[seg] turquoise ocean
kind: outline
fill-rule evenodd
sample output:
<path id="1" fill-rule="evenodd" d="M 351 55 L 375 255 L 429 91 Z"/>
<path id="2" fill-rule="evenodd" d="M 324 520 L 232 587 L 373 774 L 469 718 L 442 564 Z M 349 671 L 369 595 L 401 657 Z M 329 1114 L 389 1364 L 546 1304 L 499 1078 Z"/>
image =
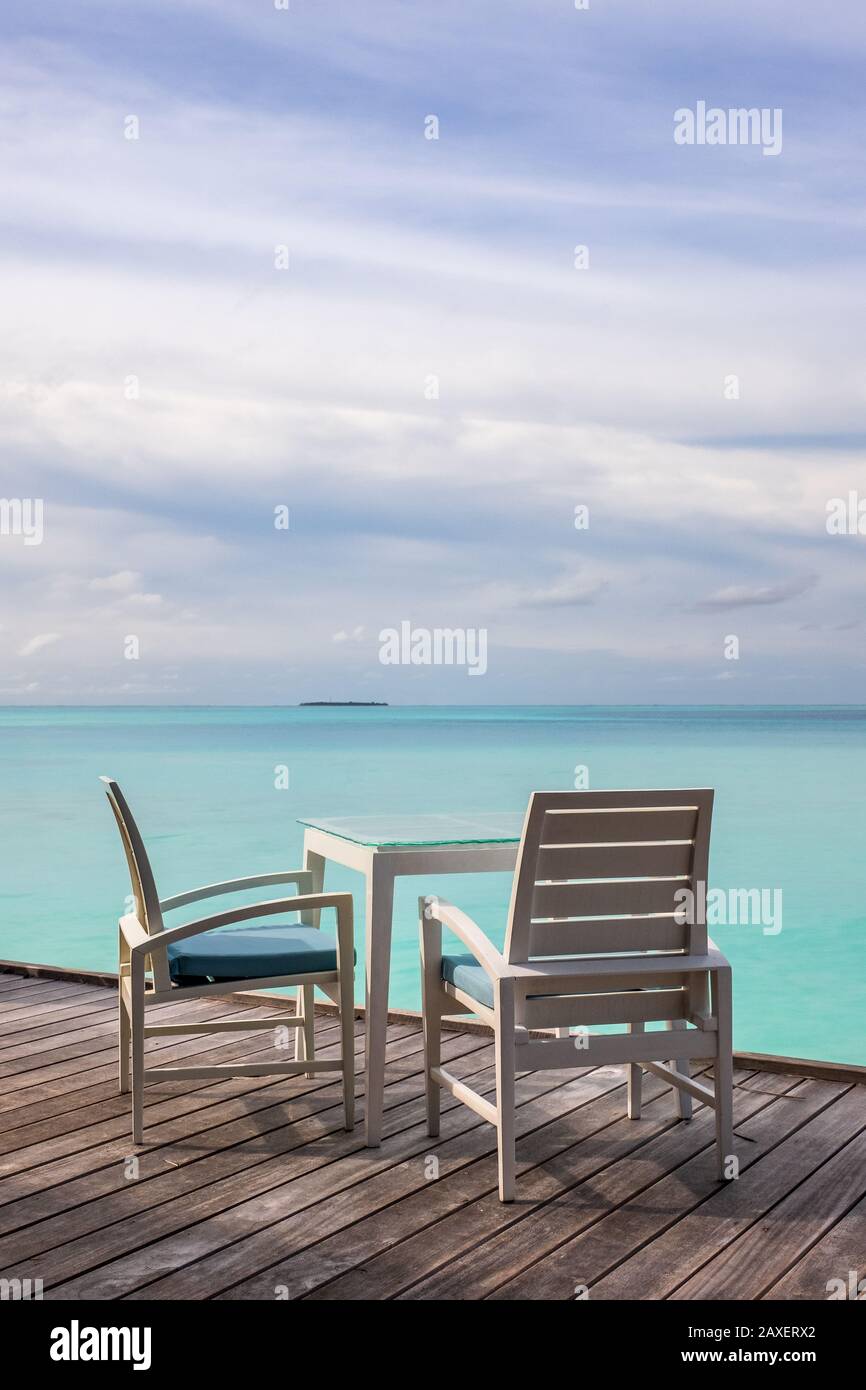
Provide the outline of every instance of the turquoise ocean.
<path id="1" fill-rule="evenodd" d="M 0 708 L 0 958 L 91 968 L 116 969 L 116 923 L 129 890 L 120 843 L 97 775 L 111 773 L 122 785 L 149 847 L 161 896 L 213 880 L 300 865 L 303 832 L 296 817 L 524 810 L 530 790 L 571 788 L 577 767 L 587 767 L 591 788 L 713 786 L 716 793 L 710 872 L 710 888 L 781 890 L 781 931 L 756 925 L 720 925 L 709 929 L 734 966 L 735 1044 L 740 1049 L 866 1064 L 866 707 L 506 707 L 385 708 Z M 438 891 L 466 909 L 501 944 L 509 891 L 508 875 L 488 875 L 398 881 L 391 1000 L 393 1007 L 420 1007 L 416 906 L 420 891 Z M 327 885 L 355 890 L 359 961 L 363 959 L 363 903 L 358 875 L 334 867 Z M 275 786 L 281 767 L 288 768 L 288 788 Z"/>

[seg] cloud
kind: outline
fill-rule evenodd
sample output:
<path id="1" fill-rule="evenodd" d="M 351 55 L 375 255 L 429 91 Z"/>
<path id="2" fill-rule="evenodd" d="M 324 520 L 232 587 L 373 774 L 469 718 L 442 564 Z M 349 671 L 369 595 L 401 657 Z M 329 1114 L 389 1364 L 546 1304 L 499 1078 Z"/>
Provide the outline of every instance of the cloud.
<path id="1" fill-rule="evenodd" d="M 60 640 L 60 634 L 51 632 L 38 634 L 23 643 L 18 651 L 18 655 L 24 657 L 28 657 Z"/>
<path id="2" fill-rule="evenodd" d="M 576 576 L 562 579 L 548 586 L 529 590 L 521 597 L 517 597 L 516 601 L 526 606 L 537 608 L 552 608 L 578 606 L 592 603 L 603 591 L 606 586 L 605 581 L 598 579 L 587 579 Z"/>
<path id="3" fill-rule="evenodd" d="M 145 607 L 154 607 L 161 604 L 163 600 L 161 594 L 153 592 L 143 593 L 132 593 L 127 596 L 129 605 Z"/>
<path id="4" fill-rule="evenodd" d="M 784 27 L 782 0 L 700 8 L 683 23 L 673 0 L 625 1 L 602 27 L 550 0 L 538 7 L 394 6 L 306 8 L 303 26 L 244 0 L 155 0 L 146 17 L 94 0 L 58 32 L 48 9 L 30 6 L 0 64 L 17 137 L 0 151 L 14 223 L 0 233 L 7 273 L 0 364 L 5 492 L 44 496 L 50 524 L 41 547 L 1 543 L 7 650 L 25 650 L 40 632 L 57 643 L 39 664 L 41 698 L 140 694 L 249 702 L 315 697 L 350 666 L 360 680 L 384 681 L 369 634 L 408 616 L 427 626 L 487 625 L 498 659 L 471 698 L 641 698 L 676 664 L 682 698 L 703 697 L 718 654 L 717 611 L 751 608 L 749 692 L 770 699 L 776 681 L 824 670 L 828 697 L 863 699 L 863 679 L 831 628 L 860 611 L 860 548 L 825 535 L 826 501 L 860 484 L 863 393 L 860 347 L 866 285 L 857 257 L 861 155 L 846 109 L 860 99 L 855 6 Z M 698 96 L 705 51 L 718 54 L 710 100 L 732 106 L 772 56 L 774 92 L 741 99 L 797 109 L 778 162 L 751 151 L 674 148 L 672 111 Z M 808 632 L 780 622 L 773 606 L 812 589 L 813 581 L 766 582 L 766 575 L 814 575 Z M 442 139 L 425 142 L 421 127 L 432 73 Z M 164 38 L 143 66 L 125 59 L 153 24 Z M 131 627 L 143 642 L 133 677 L 119 653 Z M 744 79 L 733 60 L 747 31 L 754 64 Z M 275 504 L 291 506 L 292 532 L 274 533 Z M 123 139 L 123 115 L 141 113 L 141 140 Z M 575 504 L 590 507 L 591 529 L 574 532 Z M 118 40 L 109 53 L 98 37 L 102 12 Z M 591 268 L 575 271 L 573 246 L 587 242 Z M 274 246 L 289 245 L 290 270 L 275 272 Z M 739 375 L 740 400 L 724 399 L 723 380 Z M 575 160 L 574 130 L 592 130 Z M 428 376 L 439 378 L 439 399 L 425 396 Z M 124 394 L 130 374 L 140 381 L 139 399 Z"/>
<path id="5" fill-rule="evenodd" d="M 695 608 L 703 611 L 718 610 L 779 604 L 803 594 L 813 588 L 817 582 L 817 576 L 812 574 L 773 585 L 730 585 L 699 601 Z"/>
<path id="6" fill-rule="evenodd" d="M 129 570 L 124 570 L 102 577 L 98 577 L 91 580 L 88 586 L 92 591 L 119 594 L 125 594 L 135 589 L 141 580 L 140 574 Z"/>

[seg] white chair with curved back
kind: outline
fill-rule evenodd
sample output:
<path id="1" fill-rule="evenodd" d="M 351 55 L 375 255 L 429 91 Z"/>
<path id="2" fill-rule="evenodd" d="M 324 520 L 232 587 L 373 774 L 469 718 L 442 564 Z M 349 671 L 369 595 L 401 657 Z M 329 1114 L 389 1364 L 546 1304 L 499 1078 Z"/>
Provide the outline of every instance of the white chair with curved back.
<path id="1" fill-rule="evenodd" d="M 453 905 L 434 897 L 420 899 L 428 1133 L 438 1135 L 440 1088 L 445 1088 L 498 1129 L 500 1200 L 511 1201 L 515 1194 L 515 1072 L 624 1063 L 628 1068 L 628 1114 L 640 1118 L 642 1071 L 647 1070 L 675 1087 L 679 1117 L 690 1118 L 692 1096 L 714 1108 L 719 1178 L 734 1177 L 732 1118 L 732 1002 L 730 965 L 709 939 L 699 905 L 705 901 L 713 791 L 705 790 L 536 792 L 530 798 L 515 870 L 504 951 L 500 953 L 472 920 Z M 495 1029 L 496 1105 L 440 1066 L 441 1018 L 462 1013 L 476 1014 Z M 710 1062 L 714 1073 L 713 1089 L 690 1077 L 689 1061 Z M 442 953 L 442 926 L 455 933 L 469 953 Z M 532 1037 L 533 1030 L 549 1032 L 578 1026 L 578 1037 Z M 590 1034 L 592 1025 L 620 1025 L 619 1033 Z M 664 1022 L 667 1031 L 645 1029 L 649 1022 Z"/>
<path id="2" fill-rule="evenodd" d="M 304 869 L 270 873 L 208 885 L 160 900 L 142 837 L 116 780 L 102 776 L 122 840 L 131 879 L 133 910 L 119 921 L 119 1079 L 121 1093 L 132 1089 L 133 1142 L 143 1143 L 143 1088 L 147 1083 L 165 1080 L 342 1072 L 345 1129 L 354 1126 L 354 957 L 352 897 L 350 893 L 312 893 L 312 875 Z M 265 1031 L 288 1025 L 296 1026 L 295 1060 L 193 1066 L 145 1068 L 145 1040 L 149 1035 L 200 1034 L 256 1029 Z M 271 1018 L 146 1025 L 145 1012 L 149 1006 L 230 993 L 233 989 L 256 990 L 298 985 L 298 1009 L 294 1017 L 285 1012 Z M 298 895 L 241 906 L 171 928 L 164 926 L 163 913 L 206 898 L 277 884 L 295 885 Z M 313 997 L 316 985 L 339 1005 L 341 1024 L 341 1057 L 337 1060 L 315 1060 Z M 250 927 L 237 926 L 253 919 L 302 912 L 302 923 L 272 923 Z M 319 929 L 319 913 L 330 907 L 336 912 L 336 936 Z"/>

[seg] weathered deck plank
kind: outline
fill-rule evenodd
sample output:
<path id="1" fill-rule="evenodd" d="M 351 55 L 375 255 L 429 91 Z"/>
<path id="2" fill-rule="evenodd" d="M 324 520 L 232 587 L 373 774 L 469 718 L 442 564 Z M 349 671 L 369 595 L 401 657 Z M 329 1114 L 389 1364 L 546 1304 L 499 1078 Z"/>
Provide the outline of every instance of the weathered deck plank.
<path id="1" fill-rule="evenodd" d="M 690 1128 L 701 1126 L 703 1143 L 699 1151 L 676 1161 L 686 1151 L 675 1130 L 666 1155 L 661 1155 L 656 1144 L 642 1158 L 655 1161 L 656 1173 L 647 1172 L 651 1180 L 629 1195 L 622 1187 L 623 1172 L 619 1185 L 611 1185 L 609 1173 L 592 1197 L 585 1228 L 498 1290 L 496 1298 L 563 1299 L 579 1285 L 591 1289 L 594 1300 L 619 1296 L 605 1279 L 617 1266 L 629 1271 L 632 1258 L 648 1248 L 648 1257 L 629 1279 L 627 1298 L 660 1297 L 664 1279 L 649 1277 L 653 1264 L 664 1257 L 650 1248 L 650 1243 L 724 1191 L 716 1179 L 710 1153 L 712 1138 L 712 1117 L 705 1112 L 696 1116 Z M 736 1144 L 742 1173 L 842 1094 L 844 1088 L 821 1082 L 799 1082 L 791 1076 L 758 1076 L 755 1089 L 743 1082 L 735 1098 L 735 1122 L 740 1136 Z M 694 1236 L 689 1243 L 694 1258 Z M 800 1088 L 804 1094 L 792 1100 Z"/>
<path id="2" fill-rule="evenodd" d="M 704 1178 L 714 1171 L 713 1116 L 702 1106 L 690 1124 L 680 1124 L 673 1117 L 670 1090 L 663 1090 L 660 1099 L 645 1107 L 640 1122 L 620 1117 L 600 1144 L 589 1140 L 557 1170 L 557 1164 L 538 1171 L 525 1186 L 526 1218 L 489 1240 L 480 1248 L 459 1252 L 435 1275 L 402 1295 L 411 1299 L 501 1297 L 571 1299 L 577 1285 L 586 1283 L 550 1257 L 562 1245 L 690 1159 Z M 757 1092 L 738 1091 L 735 1102 L 735 1124 L 773 1103 L 770 1098 Z M 550 1191 L 551 1167 L 559 1190 Z M 536 1270 L 540 1261 L 544 1272 L 536 1283 Z"/>
<path id="3" fill-rule="evenodd" d="M 235 1196 L 249 1196 L 256 1188 L 279 1184 L 285 1177 L 285 1162 L 275 1160 L 295 1149 L 303 1149 L 306 1160 L 328 1162 L 327 1148 L 310 1151 L 309 1134 L 319 1137 L 342 1130 L 341 1110 L 342 1102 L 340 1083 L 320 1077 L 304 1091 L 298 1079 L 272 1081 L 255 1095 L 258 1108 L 234 1106 L 238 1116 L 207 1132 L 207 1149 L 187 1139 L 150 1149 L 137 1181 L 130 1183 L 112 1169 L 100 1184 L 99 1199 L 67 1208 L 32 1229 L 37 1232 L 41 1249 L 53 1248 L 89 1231 L 97 1231 L 92 1248 L 84 1244 L 77 1248 L 75 1269 L 85 1268 L 87 1259 L 95 1253 L 94 1263 L 102 1262 L 110 1245 L 117 1254 L 135 1247 L 135 1229 L 124 1223 L 141 1212 L 173 1202 L 174 1198 L 193 1192 L 196 1202 L 212 1202 L 218 1211 L 222 1202 L 229 1203 L 228 1179 L 239 1174 Z M 418 1065 L 414 1034 L 390 1042 L 392 1092 L 386 1098 L 390 1106 L 399 1102 L 399 1062 L 409 1074 Z M 191 1210 L 187 1202 L 170 1206 L 147 1222 L 144 1238 L 148 1241 L 160 1232 L 160 1220 L 168 1231 L 178 1220 L 181 1226 Z M 4 1260 L 17 1243 L 9 1236 L 0 1238 L 0 1251 Z M 320 1048 L 322 1058 L 337 1053 L 338 1044 Z M 104 1228 L 113 1222 L 119 1223 L 109 1239 Z M 254 1176 L 249 1170 L 269 1164 Z M 211 1186 L 221 1181 L 220 1189 L 211 1191 Z"/>
<path id="4" fill-rule="evenodd" d="M 866 1098 L 854 1093 L 833 1106 L 830 1113 L 848 1111 L 851 1129 L 859 1121 L 859 1130 L 838 1147 L 833 1156 L 813 1165 L 817 1169 L 743 1234 L 718 1253 L 672 1295 L 675 1299 L 718 1298 L 733 1300 L 758 1299 L 822 1236 L 831 1230 L 862 1195 L 866 1173 Z M 827 1149 L 848 1133 L 848 1124 L 834 1128 Z"/>
<path id="5" fill-rule="evenodd" d="M 453 1223 L 441 1219 L 471 1208 L 475 1220 L 484 1227 L 476 1242 L 514 1221 L 516 1208 L 490 1200 L 498 1187 L 492 1131 L 483 1156 L 469 1155 L 471 1162 L 455 1167 L 359 1223 L 354 1223 L 280 1265 L 276 1272 L 294 1297 L 305 1294 L 322 1299 L 390 1298 L 449 1259 L 454 1249 Z M 552 1162 L 582 1140 L 622 1120 L 624 1078 L 594 1071 L 581 1074 L 550 1094 L 548 1105 L 520 1105 L 517 1111 L 518 1172 L 523 1175 L 539 1164 Z M 225 1297 L 259 1298 L 271 1275 L 270 1270 L 236 1287 Z M 645 1095 L 648 1106 L 665 1090 L 655 1078 L 647 1077 Z M 560 1190 L 555 1174 L 550 1176 L 553 1191 Z M 525 1083 L 518 1081 L 518 1101 Z"/>
<path id="6" fill-rule="evenodd" d="M 805 1300 L 826 1299 L 832 1291 L 839 1297 L 853 1298 L 857 1286 L 862 1290 L 859 1297 L 866 1298 L 866 1197 L 862 1197 L 855 1206 L 793 1265 L 762 1297 L 769 1300 Z M 831 1291 L 831 1280 L 841 1281 L 843 1290 L 836 1284 Z"/>
<path id="7" fill-rule="evenodd" d="M 722 1186 L 713 1178 L 713 1118 L 699 1106 L 690 1125 L 676 1122 L 668 1088 L 647 1075 L 642 1120 L 625 1119 L 625 1069 L 537 1073 L 518 1081 L 518 1201 L 505 1207 L 496 1200 L 495 1132 L 450 1096 L 444 1096 L 441 1135 L 426 1136 L 420 1029 L 410 1020 L 388 1026 L 384 1144 L 374 1152 L 342 1128 L 341 1082 L 332 1075 L 165 1082 L 146 1090 L 146 1145 L 132 1149 L 128 1097 L 116 1093 L 116 994 L 102 985 L 0 973 L 0 1276 L 42 1278 L 46 1299 L 563 1299 L 585 1286 L 591 1299 L 827 1298 L 828 1280 L 866 1272 L 866 1085 L 739 1069 L 735 1108 L 741 1171 L 738 1181 Z M 148 1047 L 161 1062 L 208 1053 L 219 1061 L 272 1055 L 273 1036 L 265 1032 L 151 1040 Z M 482 1032 L 445 1035 L 449 1069 L 486 1094 L 494 1088 L 492 1041 Z M 188 1001 L 184 1012 L 210 1019 L 273 1015 L 271 1004 L 236 998 Z M 339 1033 L 336 1019 L 320 1014 L 315 1028 L 321 1056 L 338 1055 Z M 356 1021 L 357 1091 L 363 1106 L 363 1024 Z"/>
<path id="8" fill-rule="evenodd" d="M 89 1103 L 90 1099 L 110 1095 L 117 1096 L 116 1015 L 115 1022 L 106 1027 L 104 1050 L 90 1058 L 74 1072 L 63 1066 L 43 1068 L 41 1077 L 26 1074 L 9 1081 L 9 1092 L 0 1096 L 0 1131 L 31 1121 L 26 1109 L 33 1106 L 33 1116 L 54 1114 Z M 217 1042 L 202 1037 L 180 1042 L 168 1036 L 151 1040 L 148 1045 L 149 1055 L 158 1053 L 158 1064 L 198 1055 L 212 1046 L 230 1046 L 240 1039 L 217 1035 Z M 197 1010 L 191 1004 L 206 1001 L 193 1001 L 182 1010 L 170 1005 L 162 1015 L 168 1022 L 181 1015 L 192 1020 L 247 1016 L 247 1006 L 227 1002 L 215 1009 Z"/>

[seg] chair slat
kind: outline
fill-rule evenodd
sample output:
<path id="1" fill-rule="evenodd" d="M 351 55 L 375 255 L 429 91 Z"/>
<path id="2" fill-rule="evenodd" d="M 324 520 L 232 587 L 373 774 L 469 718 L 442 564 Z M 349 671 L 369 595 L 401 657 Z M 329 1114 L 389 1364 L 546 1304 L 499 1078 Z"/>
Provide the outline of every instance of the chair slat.
<path id="1" fill-rule="evenodd" d="M 516 982 L 515 988 L 521 997 L 568 994 L 586 995 L 607 994 L 629 991 L 671 990 L 685 988 L 688 978 L 687 974 L 678 970 L 671 970 L 667 961 L 668 969 L 662 969 L 660 961 L 658 970 L 643 971 L 638 978 L 632 970 L 630 961 L 624 958 L 621 963 L 622 973 L 591 976 L 582 973 L 583 962 L 579 960 L 560 962 L 561 966 L 573 966 L 574 973 L 539 977 L 532 975 L 523 977 Z"/>
<path id="2" fill-rule="evenodd" d="M 688 927 L 677 922 L 672 914 L 668 916 L 594 919 L 589 921 L 532 923 L 530 930 L 530 955 L 535 956 L 560 956 L 588 953 L 605 953 L 685 950 L 688 946 Z"/>
<path id="3" fill-rule="evenodd" d="M 677 905 L 673 894 L 689 884 L 686 878 L 663 878 L 659 879 L 612 880 L 535 885 L 531 902 L 531 917 L 533 921 L 542 918 L 577 918 L 589 916 L 612 916 L 620 914 L 672 913 Z"/>
<path id="4" fill-rule="evenodd" d="M 693 839 L 697 820 L 697 806 L 685 806 L 633 809 L 609 809 L 595 807 L 584 809 L 547 810 L 543 816 L 540 845 L 578 845 L 590 843 L 614 843 Z"/>
<path id="5" fill-rule="evenodd" d="M 527 1029 L 586 1025 L 591 1026 L 682 1019 L 687 1016 L 688 993 L 681 989 L 674 990 L 628 991 L 604 994 L 557 996 L 527 999 L 523 1007 L 524 1022 Z"/>
<path id="6" fill-rule="evenodd" d="M 554 847 L 542 847 L 539 851 L 535 873 L 537 880 L 555 880 L 649 876 L 675 876 L 688 874 L 691 867 L 693 845 L 690 840 L 679 842 L 599 844 L 574 845 Z"/>
<path id="7" fill-rule="evenodd" d="M 646 1060 L 657 1060 L 661 1052 L 659 1032 L 652 1031 L 633 1034 L 590 1034 L 588 1048 L 576 1050 L 573 1038 L 564 1038 L 537 1040 L 524 1037 L 523 1044 L 515 1048 L 518 1070 L 523 1071 L 573 1067 L 577 1056 L 579 1066 L 615 1065 Z M 664 1035 L 664 1060 L 688 1058 L 694 1060 L 709 1060 L 718 1054 L 716 1035 L 689 1028 Z"/>

